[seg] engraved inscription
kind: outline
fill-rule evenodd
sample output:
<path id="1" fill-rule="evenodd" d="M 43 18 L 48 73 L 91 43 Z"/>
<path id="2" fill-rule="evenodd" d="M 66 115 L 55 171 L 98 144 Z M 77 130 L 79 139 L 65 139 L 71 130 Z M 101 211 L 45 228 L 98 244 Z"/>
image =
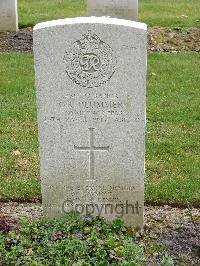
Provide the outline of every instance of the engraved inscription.
<path id="1" fill-rule="evenodd" d="M 0 15 L 0 19 L 3 18 L 1 19 L 11 18 L 12 17 L 9 11 L 10 10 L 4 9 L 2 10 L 1 10 Z"/>
<path id="2" fill-rule="evenodd" d="M 81 59 L 80 64 L 82 67 L 83 71 L 92 73 L 93 72 L 94 72 L 99 70 L 101 66 L 101 62 L 99 57 L 94 54 L 87 54 L 83 55 Z"/>
<path id="3" fill-rule="evenodd" d="M 73 94 L 68 94 L 63 97 L 59 100 L 58 104 L 60 108 L 60 112 L 62 119 L 66 122 L 84 122 L 82 123 L 91 122 L 98 122 L 102 123 L 106 122 L 113 123 L 113 122 L 120 123 L 124 123 L 129 122 L 129 117 L 131 106 L 130 96 L 125 94 L 111 93 L 75 93 Z"/>
<path id="4" fill-rule="evenodd" d="M 100 197 L 103 194 L 101 193 L 107 194 L 111 193 L 110 194 L 114 191 L 118 192 L 119 191 L 130 192 L 134 192 L 136 191 L 136 187 L 132 185 L 133 186 L 123 185 L 111 185 L 105 184 L 107 185 L 98 185 L 97 194 L 98 192 Z M 60 188 L 58 187 L 63 187 L 63 189 L 67 191 L 71 191 L 75 188 L 74 187 L 73 185 L 63 185 L 63 183 L 58 181 L 56 184 L 49 184 L 49 182 L 45 184 L 44 182 L 44 187 L 46 187 L 50 190 L 56 190 Z M 82 188 L 81 186 L 77 184 L 76 186 L 76 190 L 81 190 Z M 89 190 L 90 186 L 85 185 L 86 190 Z M 105 192 L 102 192 L 103 191 Z"/>
<path id="5" fill-rule="evenodd" d="M 66 71 L 70 79 L 77 84 L 83 87 L 91 88 L 100 86 L 109 80 L 113 75 L 115 71 L 116 65 L 116 58 L 112 49 L 109 45 L 104 42 L 95 34 L 91 33 L 89 30 L 88 33 L 83 35 L 83 37 L 75 42 L 70 50 L 66 51 L 64 58 L 64 61 L 66 65 Z"/>
<path id="6" fill-rule="evenodd" d="M 90 151 L 90 161 L 89 166 L 90 164 L 89 172 L 90 180 L 87 181 L 95 181 L 94 174 L 94 167 L 95 169 L 94 162 L 94 152 L 97 151 L 109 151 L 109 146 L 101 147 L 96 147 L 94 144 L 94 128 L 89 128 L 90 134 L 90 146 L 88 147 L 79 147 L 75 145 L 74 144 L 74 149 L 82 151 Z"/>

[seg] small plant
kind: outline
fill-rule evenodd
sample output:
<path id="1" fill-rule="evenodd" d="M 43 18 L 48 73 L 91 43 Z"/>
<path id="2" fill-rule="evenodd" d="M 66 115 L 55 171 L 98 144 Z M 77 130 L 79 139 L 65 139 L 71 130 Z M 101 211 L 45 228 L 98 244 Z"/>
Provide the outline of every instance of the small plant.
<path id="1" fill-rule="evenodd" d="M 82 217 L 75 213 L 71 213 L 57 219 L 53 219 L 41 218 L 30 223 L 27 219 L 21 219 L 17 227 L 8 231 L 0 231 L 0 265 L 32 265 L 36 266 L 49 265 L 127 265 L 146 265 L 143 249 L 139 244 L 136 244 L 133 236 L 129 236 L 127 228 L 123 226 L 123 222 L 118 219 L 109 224 L 105 222 L 101 217 L 93 218 L 89 216 Z"/>
<path id="2" fill-rule="evenodd" d="M 139 265 L 144 260 L 143 251 L 139 246 L 134 243 L 134 239 L 128 237 L 122 229 L 123 225 L 122 221 L 118 220 L 114 221 L 111 225 L 107 224 L 102 218 L 93 218 L 89 216 L 81 217 L 76 214 L 72 213 L 61 218 L 48 220 L 47 218 L 43 218 L 36 220 L 31 223 L 26 219 L 21 219 L 18 227 L 14 230 L 7 231 L 1 229 L 0 240 L 0 265 L 71 265 L 74 263 L 77 265 L 112 265 L 117 264 L 122 265 L 128 263 L 135 263 L 132 265 Z"/>
<path id="3" fill-rule="evenodd" d="M 16 222 L 14 221 L 13 221 L 7 217 L 5 216 L 1 217 L 0 218 L 0 232 L 2 232 L 6 233 L 10 231 L 11 229 L 15 227 Z"/>
<path id="4" fill-rule="evenodd" d="M 173 260 L 169 255 L 167 252 L 164 252 L 163 254 L 162 252 L 161 259 L 162 257 L 160 265 L 163 266 L 173 266 L 174 264 Z"/>

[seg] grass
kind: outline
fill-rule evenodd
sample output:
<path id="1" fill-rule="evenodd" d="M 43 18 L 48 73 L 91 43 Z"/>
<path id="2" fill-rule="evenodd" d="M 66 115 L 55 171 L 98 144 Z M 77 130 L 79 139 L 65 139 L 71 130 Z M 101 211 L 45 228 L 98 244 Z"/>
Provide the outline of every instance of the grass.
<path id="1" fill-rule="evenodd" d="M 200 75 L 199 77 L 200 57 L 198 54 L 155 54 L 149 56 L 148 82 L 147 129 L 147 146 L 146 165 L 147 169 L 146 192 L 146 200 L 155 201 L 163 200 L 171 202 L 186 201 L 196 201 L 200 199 L 199 159 L 199 135 L 200 125 L 199 120 L 200 118 L 198 110 L 199 106 L 199 93 Z"/>
<path id="2" fill-rule="evenodd" d="M 18 0 L 19 20 L 19 26 L 22 27 L 33 26 L 37 23 L 55 19 L 59 19 L 68 17 L 85 16 L 86 14 L 86 1 L 84 0 Z"/>
<path id="3" fill-rule="evenodd" d="M 15 54 L 0 54 L 0 122 L 1 120 L 0 129 L 0 196 L 5 198 L 9 197 L 16 198 L 27 198 L 34 197 L 40 193 L 40 186 L 38 180 L 38 147 L 37 138 L 36 119 L 35 98 L 34 81 L 33 60 L 31 55 Z"/>
<path id="4" fill-rule="evenodd" d="M 200 78 L 199 73 L 200 57 L 197 53 L 183 54 L 163 54 L 155 53 L 149 55 L 148 62 L 149 66 L 148 71 L 148 81 L 147 136 L 146 171 L 146 185 L 145 198 L 149 201 L 184 202 L 187 200 L 191 203 L 197 202 L 200 197 L 200 178 L 198 177 L 199 165 L 198 144 L 199 124 L 198 101 Z M 12 54 L 0 54 L 0 133 L 0 199 L 29 200 L 33 198 L 40 198 L 39 166 L 35 99 L 33 61 L 32 55 L 28 54 L 10 53 Z"/>
<path id="5" fill-rule="evenodd" d="M 173 27 L 189 27 L 196 26 L 200 27 L 200 0 L 139 0 L 139 14 L 140 20 L 146 22 L 150 26 L 156 26 L 154 25 Z"/>
<path id="6" fill-rule="evenodd" d="M 146 22 L 150 26 L 156 25 L 172 27 L 181 27 L 200 26 L 200 16 L 199 12 L 200 8 L 200 0 L 144 0 L 139 0 L 139 17 L 141 21 Z M 18 0 L 19 18 L 19 26 L 22 27 L 33 26 L 38 23 L 49 20 L 69 17 L 82 16 L 86 16 L 86 6 L 87 0 L 22 0 Z"/>

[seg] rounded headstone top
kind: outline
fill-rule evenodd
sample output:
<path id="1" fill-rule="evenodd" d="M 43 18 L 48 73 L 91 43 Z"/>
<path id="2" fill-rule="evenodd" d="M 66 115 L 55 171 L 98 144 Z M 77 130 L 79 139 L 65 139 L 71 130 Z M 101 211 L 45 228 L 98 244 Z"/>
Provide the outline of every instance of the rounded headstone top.
<path id="1" fill-rule="evenodd" d="M 114 18 L 108 17 L 77 17 L 75 18 L 70 18 L 55 20 L 45 22 L 36 24 L 34 28 L 34 30 L 37 30 L 51 27 L 58 26 L 74 24 L 101 24 L 116 25 L 130 27 L 139 29 L 147 31 L 147 25 L 144 23 L 128 20 Z"/>

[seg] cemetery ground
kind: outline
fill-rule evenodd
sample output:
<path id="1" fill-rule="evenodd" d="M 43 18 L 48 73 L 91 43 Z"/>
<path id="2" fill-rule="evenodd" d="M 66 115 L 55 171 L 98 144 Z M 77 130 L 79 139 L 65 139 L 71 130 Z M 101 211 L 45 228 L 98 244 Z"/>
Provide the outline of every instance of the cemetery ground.
<path id="1" fill-rule="evenodd" d="M 172 27 L 197 27 L 200 25 L 199 10 L 199 0 L 170 0 L 166 1 L 154 0 L 139 0 L 139 17 L 140 21 L 144 21 L 147 25 L 151 26 L 156 25 Z M 49 20 L 60 18 L 80 16 L 86 16 L 86 0 L 61 0 L 57 1 L 51 0 L 36 0 L 32 1 L 22 0 L 18 0 L 19 12 L 19 26 L 22 27 L 34 26 L 37 23 Z"/>
<path id="2" fill-rule="evenodd" d="M 97 227 L 101 224 L 105 230 L 102 234 L 110 232 L 112 236 L 98 245 L 109 251 L 111 259 L 120 261 L 124 247 L 136 257 L 135 265 L 172 265 L 170 254 L 177 265 L 199 265 L 200 250 L 199 223 L 200 218 L 199 209 L 200 205 L 199 152 L 199 91 L 200 77 L 199 73 L 200 59 L 199 53 L 200 47 L 199 11 L 200 7 L 199 1 L 170 1 L 161 6 L 161 1 L 152 1 L 142 0 L 140 7 L 140 16 L 149 26 L 149 43 L 147 87 L 147 131 L 145 195 L 146 205 L 144 230 L 137 232 L 128 231 L 119 223 L 109 226 L 100 221 L 75 219 L 65 226 L 72 225 L 73 229 L 69 234 L 72 239 L 73 246 L 69 253 L 78 246 L 82 246 L 89 233 L 98 237 L 89 239 L 90 245 L 102 240 L 101 232 L 97 232 Z M 86 1 L 72 1 L 68 5 L 68 10 L 64 12 L 64 1 L 59 1 L 59 7 L 55 7 L 56 1 L 32 1 L 19 0 L 20 28 L 20 33 L 0 34 L 0 122 L 0 202 L 0 221 L 0 227 L 5 233 L 15 226 L 21 216 L 28 216 L 31 220 L 42 216 L 39 170 L 35 93 L 32 47 L 32 26 L 41 21 L 58 18 L 85 15 L 86 9 Z M 28 237 L 38 232 L 35 244 L 39 245 L 41 236 L 45 238 L 44 233 L 47 223 L 39 223 L 29 227 L 24 221 L 21 227 L 21 237 L 10 232 L 6 244 L 11 246 L 15 240 L 19 247 L 16 252 L 20 252 L 27 260 L 34 256 L 34 250 L 31 246 L 33 240 Z M 63 237 L 61 230 L 66 230 L 62 224 L 57 223 L 48 225 L 52 234 L 53 242 L 43 243 L 46 249 L 50 249 L 54 257 L 56 250 L 57 240 Z M 144 261 L 141 249 L 134 245 L 132 250 L 128 248 L 128 237 L 136 237 L 135 242 L 143 245 L 146 256 Z M 88 251 L 83 248 L 77 256 L 84 255 Z M 14 251 L 8 255 L 16 262 Z M 96 256 L 105 256 L 102 248 Z M 126 240 L 119 238 L 120 233 L 126 235 Z M 160 53 L 164 51 L 171 53 Z M 116 247 L 113 242 L 117 242 Z M 62 245 L 58 248 L 62 250 Z"/>
<path id="3" fill-rule="evenodd" d="M 199 54 L 195 53 L 174 54 L 170 53 L 150 53 L 148 60 L 149 67 L 148 69 L 147 124 L 146 180 L 146 191 L 145 196 L 147 201 L 151 202 L 166 203 L 185 205 L 187 200 L 195 206 L 199 206 L 199 183 L 198 172 L 199 168 L 198 161 L 198 137 L 199 123 L 198 119 L 199 67 Z M 8 200 L 27 201 L 40 199 L 39 166 L 35 98 L 33 59 L 32 54 L 16 53 L 2 53 L 0 56 L 1 76 L 1 147 L 0 151 L 1 155 L 1 177 L 0 181 L 1 195 L 1 199 Z"/>
<path id="4" fill-rule="evenodd" d="M 198 95 L 199 73 L 199 55 L 195 53 L 150 53 L 148 60 L 149 65 L 148 72 L 148 80 L 147 117 L 148 121 L 147 134 L 146 175 L 146 188 L 145 195 L 147 203 L 162 205 L 166 207 L 146 207 L 146 224 L 144 234 L 136 236 L 147 244 L 148 253 L 156 255 L 161 250 L 163 245 L 168 247 L 169 251 L 177 258 L 189 265 L 191 258 L 194 266 L 197 258 L 196 252 L 197 234 L 194 224 L 198 224 L 199 214 L 197 209 L 192 209 L 192 217 L 187 209 L 172 208 L 164 205 L 173 205 L 187 208 L 187 204 L 194 207 L 199 207 L 198 150 Z M 1 130 L 1 176 L 0 180 L 1 202 L 9 201 L 28 202 L 41 200 L 40 190 L 38 148 L 35 102 L 33 59 L 32 54 L 14 53 L 2 53 L 0 57 L 1 67 Z M 32 205 L 18 205 L 14 203 L 3 203 L 1 212 L 8 217 L 12 217 L 12 221 L 18 217 L 28 213 L 32 216 L 41 215 L 40 204 Z M 190 254 L 189 261 L 186 254 Z M 149 236 L 148 241 L 146 235 Z"/>

